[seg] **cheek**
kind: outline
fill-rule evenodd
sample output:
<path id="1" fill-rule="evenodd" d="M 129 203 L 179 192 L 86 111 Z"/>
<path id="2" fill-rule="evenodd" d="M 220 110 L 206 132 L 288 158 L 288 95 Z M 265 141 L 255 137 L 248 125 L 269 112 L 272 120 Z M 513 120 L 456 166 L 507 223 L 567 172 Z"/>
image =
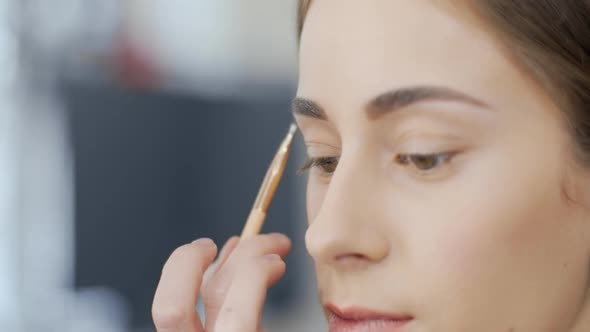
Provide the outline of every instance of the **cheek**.
<path id="1" fill-rule="evenodd" d="M 495 255 L 508 254 L 515 256 L 534 247 L 539 250 L 552 244 L 545 242 L 550 240 L 559 228 L 558 221 L 563 211 L 559 191 L 559 184 L 557 180 L 547 179 L 546 186 L 536 186 L 525 179 L 526 175 L 514 178 L 508 176 L 505 180 L 489 181 L 494 178 L 484 179 L 478 183 L 475 179 L 466 183 L 462 190 L 456 191 L 450 196 L 445 211 L 441 205 L 441 214 L 449 227 L 446 231 L 440 229 L 442 238 L 448 241 L 449 248 L 455 248 L 457 258 L 463 257 L 469 261 L 472 255 L 481 258 Z"/>
<path id="2" fill-rule="evenodd" d="M 429 202 L 431 219 L 407 231 L 412 233 L 411 244 L 412 260 L 423 276 L 422 281 L 443 293 L 454 293 L 452 300 L 447 297 L 433 297 L 433 301 L 452 310 L 445 313 L 457 318 L 468 313 L 475 319 L 488 320 L 493 325 L 494 317 L 488 311 L 493 310 L 498 316 L 512 317 L 515 322 L 522 317 L 548 317 L 569 310 L 583 283 L 585 261 L 582 236 L 577 236 L 582 228 L 571 219 L 568 205 L 561 199 L 561 174 L 554 165 L 541 164 L 537 167 L 520 167 L 529 164 L 524 160 L 496 158 L 499 162 L 488 160 L 479 161 L 481 167 L 474 166 L 472 171 L 453 181 L 453 190 L 441 188 L 446 194 L 438 193 L 424 196 Z M 445 197 L 444 202 L 434 197 Z M 428 298 L 433 293 L 423 295 Z"/>
<path id="3" fill-rule="evenodd" d="M 547 147 L 545 151 L 540 151 L 533 141 L 514 138 L 507 145 L 502 142 L 488 148 L 466 162 L 465 167 L 452 180 L 422 196 L 431 201 L 430 205 L 437 215 L 431 218 L 439 221 L 427 229 L 422 230 L 438 240 L 443 248 L 448 248 L 450 257 L 453 261 L 477 264 L 483 260 L 488 260 L 484 263 L 487 267 L 496 256 L 507 262 L 515 260 L 524 256 L 528 258 L 536 254 L 550 254 L 550 250 L 563 245 L 572 229 L 568 227 L 568 206 L 562 197 L 563 162 L 559 155 L 560 146 Z"/>

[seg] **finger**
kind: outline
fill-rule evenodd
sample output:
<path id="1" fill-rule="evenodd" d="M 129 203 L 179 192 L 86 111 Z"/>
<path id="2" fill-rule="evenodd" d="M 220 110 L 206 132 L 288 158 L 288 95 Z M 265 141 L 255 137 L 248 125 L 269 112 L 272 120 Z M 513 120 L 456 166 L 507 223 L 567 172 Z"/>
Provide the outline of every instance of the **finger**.
<path id="1" fill-rule="evenodd" d="M 279 233 L 271 233 L 269 234 L 263 234 L 241 240 L 235 250 L 235 254 L 231 255 L 228 259 L 230 261 L 239 261 L 247 257 L 257 257 L 272 254 L 276 254 L 282 257 L 286 257 L 291 247 L 291 242 L 287 236 Z"/>
<path id="2" fill-rule="evenodd" d="M 172 254 L 163 267 L 161 278 L 157 288 L 152 307 L 152 316 L 158 332 L 203 332 L 202 324 L 195 310 L 198 292 L 204 272 L 214 259 L 217 249 L 214 243 L 209 239 L 201 239 L 191 243 L 177 248 Z"/>
<path id="3" fill-rule="evenodd" d="M 237 236 L 233 236 L 227 241 L 219 255 L 219 256 L 216 261 L 218 268 L 224 264 L 233 251 L 237 246 L 239 243 L 240 238 Z"/>
<path id="4" fill-rule="evenodd" d="M 290 240 L 285 236 L 281 234 L 269 234 L 265 235 L 260 235 L 241 241 L 227 260 L 224 265 L 219 268 L 206 287 L 203 291 L 203 302 L 205 307 L 206 317 L 206 326 L 207 330 L 212 328 L 220 310 L 231 283 L 237 270 L 237 267 L 255 257 L 259 257 L 270 254 L 275 254 L 283 257 L 287 255 L 291 246 Z"/>
<path id="5" fill-rule="evenodd" d="M 254 332 L 259 331 L 262 311 L 268 288 L 277 282 L 285 274 L 286 266 L 280 256 L 272 254 L 260 257 L 252 258 L 253 262 L 243 262 L 240 267 L 240 273 L 235 275 L 224 301 L 214 326 L 213 332 Z"/>
<path id="6" fill-rule="evenodd" d="M 235 236 L 227 240 L 227 241 L 223 247 L 214 263 L 210 265 L 205 274 L 203 278 L 203 282 L 201 287 L 201 291 L 204 291 L 212 278 L 215 274 L 225 263 L 233 251 L 237 246 L 239 242 L 239 237 Z"/>

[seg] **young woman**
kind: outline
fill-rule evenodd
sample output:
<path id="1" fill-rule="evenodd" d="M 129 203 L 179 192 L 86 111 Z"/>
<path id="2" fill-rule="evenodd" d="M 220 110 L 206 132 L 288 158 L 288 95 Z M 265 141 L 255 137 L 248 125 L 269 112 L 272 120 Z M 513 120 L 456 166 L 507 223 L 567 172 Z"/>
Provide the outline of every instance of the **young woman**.
<path id="1" fill-rule="evenodd" d="M 332 332 L 374 331 L 435 332 L 590 332 L 590 0 L 487 0 L 455 1 L 433 0 L 316 0 L 300 2 L 300 80 L 292 111 L 306 142 L 310 158 L 307 203 L 309 226 L 305 242 L 316 267 L 320 298 Z M 159 332 L 258 332 L 260 313 L 267 287 L 280 278 L 285 268 L 282 258 L 289 250 L 289 239 L 273 233 L 245 241 L 229 240 L 205 279 L 202 275 L 217 254 L 215 245 L 206 239 L 178 248 L 167 261 L 155 298 L 152 313 Z M 207 311 L 206 326 L 202 326 L 194 310 L 198 289 L 202 289 Z"/>

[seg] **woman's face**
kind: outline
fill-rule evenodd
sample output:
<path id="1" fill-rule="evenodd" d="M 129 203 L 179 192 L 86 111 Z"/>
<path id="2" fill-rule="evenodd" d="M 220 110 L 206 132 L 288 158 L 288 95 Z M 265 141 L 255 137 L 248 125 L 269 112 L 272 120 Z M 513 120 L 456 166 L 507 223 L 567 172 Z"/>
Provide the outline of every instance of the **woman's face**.
<path id="1" fill-rule="evenodd" d="M 332 331 L 364 331 L 509 332 L 579 331 L 588 281 L 590 238 L 587 202 L 588 174 L 573 163 L 570 137 L 558 110 L 543 91 L 505 53 L 489 32 L 466 9 L 454 11 L 426 0 L 404 1 L 382 0 L 315 0 L 309 10 L 301 40 L 299 88 L 293 109 L 313 163 L 309 177 L 307 201 L 309 224 L 305 242 L 316 266 L 321 300 L 328 315 L 332 310 L 357 322 L 333 318 Z M 407 319 L 405 324 L 380 321 L 362 310 Z"/>

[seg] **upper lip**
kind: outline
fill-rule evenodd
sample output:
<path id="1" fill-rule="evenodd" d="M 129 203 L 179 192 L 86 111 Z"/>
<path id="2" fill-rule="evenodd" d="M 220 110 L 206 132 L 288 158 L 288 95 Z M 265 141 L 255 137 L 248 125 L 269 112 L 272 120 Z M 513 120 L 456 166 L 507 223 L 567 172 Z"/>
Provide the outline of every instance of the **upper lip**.
<path id="1" fill-rule="evenodd" d="M 369 320 L 410 320 L 414 318 L 411 315 L 403 313 L 387 313 L 379 312 L 364 308 L 360 307 L 352 307 L 340 308 L 335 305 L 331 304 L 327 304 L 325 307 L 328 312 L 337 317 L 344 320 L 352 320 L 356 321 Z"/>

